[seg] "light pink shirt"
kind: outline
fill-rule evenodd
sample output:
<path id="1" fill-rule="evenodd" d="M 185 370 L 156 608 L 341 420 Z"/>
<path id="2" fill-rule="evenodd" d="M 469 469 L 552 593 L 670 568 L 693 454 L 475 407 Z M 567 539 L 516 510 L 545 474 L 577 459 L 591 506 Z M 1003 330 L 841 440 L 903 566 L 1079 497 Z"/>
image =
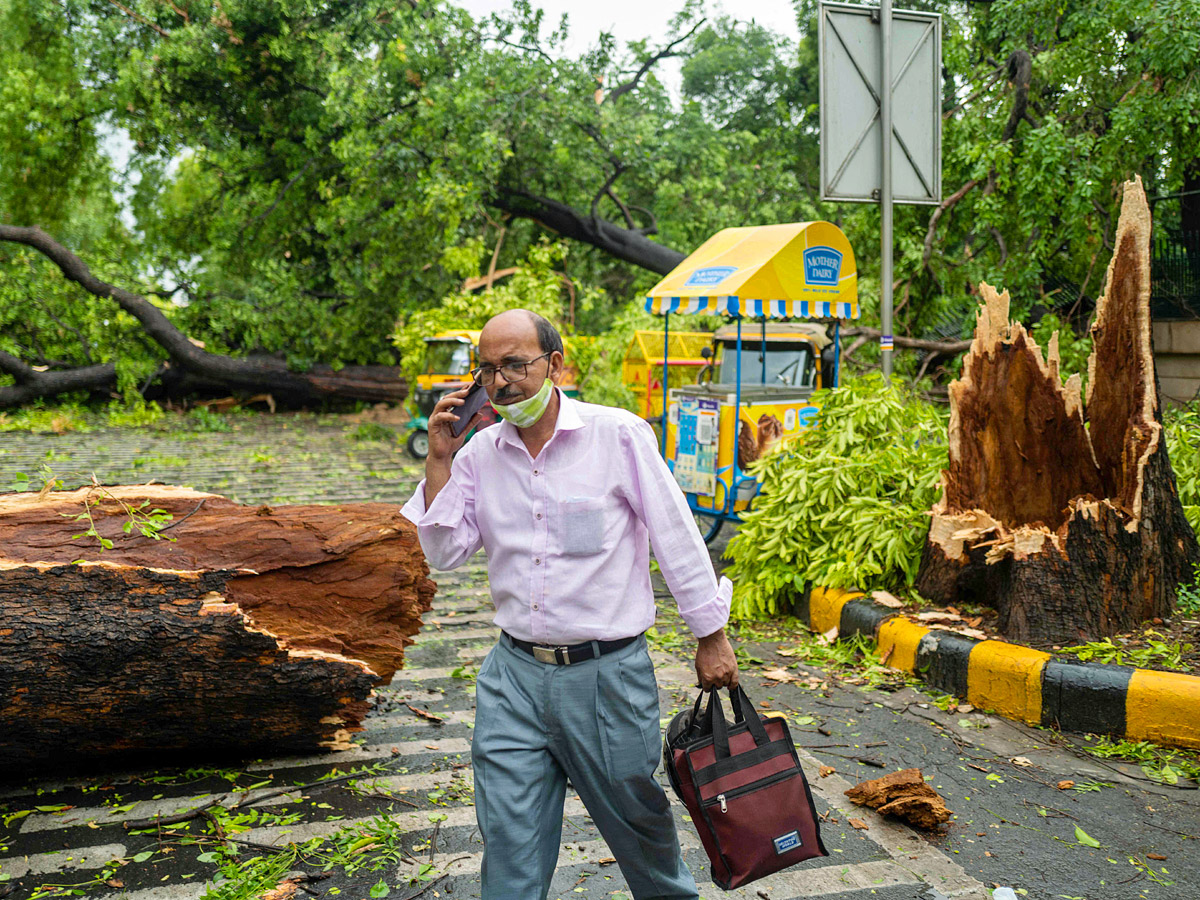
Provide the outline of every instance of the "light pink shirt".
<path id="1" fill-rule="evenodd" d="M 534 460 L 512 424 L 504 421 L 473 436 L 453 460 L 451 478 L 426 510 L 423 480 L 401 512 L 418 526 L 419 540 L 431 566 L 442 571 L 459 566 L 482 547 L 487 553 L 489 586 L 496 609 L 495 624 L 516 638 L 540 643 L 570 644 L 591 640 L 612 640 L 637 635 L 654 624 L 655 608 L 649 568 L 650 543 L 685 623 L 697 637 L 709 635 L 727 624 L 733 584 L 726 578 L 718 579 L 683 494 L 660 457 L 652 428 L 628 411 L 571 400 L 560 393 L 560 409 L 553 435 Z"/>

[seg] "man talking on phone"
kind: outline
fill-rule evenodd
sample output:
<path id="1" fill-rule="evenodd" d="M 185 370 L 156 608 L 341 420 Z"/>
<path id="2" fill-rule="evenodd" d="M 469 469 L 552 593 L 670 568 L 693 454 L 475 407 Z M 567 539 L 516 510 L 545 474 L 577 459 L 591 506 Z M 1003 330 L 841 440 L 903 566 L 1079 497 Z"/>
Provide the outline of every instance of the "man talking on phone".
<path id="1" fill-rule="evenodd" d="M 702 688 L 737 685 L 737 664 L 725 631 L 733 585 L 717 577 L 681 490 L 658 454 L 654 433 L 647 423 L 627 411 L 568 399 L 557 387 L 565 367 L 561 337 L 549 321 L 527 310 L 511 310 L 492 317 L 481 333 L 475 381 L 483 385 L 502 422 L 466 442 L 451 430 L 467 390 L 448 394 L 430 415 L 426 477 L 402 511 L 416 526 L 430 566 L 453 570 L 483 547 L 500 638 L 478 672 L 472 754 L 477 815 L 483 840 L 482 893 L 484 900 L 535 900 L 548 896 L 559 852 L 566 785 L 568 777 L 618 862 L 635 898 L 698 898 L 695 881 L 683 861 L 668 800 L 653 775 L 660 757 L 661 737 L 657 687 L 643 632 L 656 620 L 649 566 L 650 545 L 685 622 L 698 639 L 695 667 Z"/>

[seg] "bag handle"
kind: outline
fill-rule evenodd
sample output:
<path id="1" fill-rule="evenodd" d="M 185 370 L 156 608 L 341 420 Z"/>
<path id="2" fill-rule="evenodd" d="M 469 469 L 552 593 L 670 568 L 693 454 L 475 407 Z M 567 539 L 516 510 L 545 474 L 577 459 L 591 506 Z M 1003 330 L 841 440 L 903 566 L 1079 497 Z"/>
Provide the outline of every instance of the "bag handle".
<path id="1" fill-rule="evenodd" d="M 756 746 L 762 746 L 770 742 L 763 722 L 740 685 L 729 689 L 731 706 L 736 721 L 744 721 L 754 739 Z M 711 724 L 716 759 L 725 759 L 730 757 L 728 729 L 719 697 L 719 689 L 713 689 L 709 704 L 708 711 Z"/>

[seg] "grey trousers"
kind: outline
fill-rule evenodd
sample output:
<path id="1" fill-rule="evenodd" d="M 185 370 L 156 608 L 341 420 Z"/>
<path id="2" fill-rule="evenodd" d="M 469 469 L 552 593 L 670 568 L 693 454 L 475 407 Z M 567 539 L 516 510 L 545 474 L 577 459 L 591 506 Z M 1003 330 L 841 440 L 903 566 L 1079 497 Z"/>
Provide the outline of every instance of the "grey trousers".
<path id="1" fill-rule="evenodd" d="M 657 685 L 644 636 L 618 651 L 568 667 L 542 663 L 513 646 L 505 634 L 484 661 L 476 680 L 476 716 L 472 747 L 477 815 L 485 846 L 482 867 L 482 900 L 540 900 L 548 895 L 560 848 L 566 783 L 568 777 L 612 852 L 636 900 L 698 900 L 696 883 L 683 861 L 668 800 L 653 775 L 662 752 Z"/>

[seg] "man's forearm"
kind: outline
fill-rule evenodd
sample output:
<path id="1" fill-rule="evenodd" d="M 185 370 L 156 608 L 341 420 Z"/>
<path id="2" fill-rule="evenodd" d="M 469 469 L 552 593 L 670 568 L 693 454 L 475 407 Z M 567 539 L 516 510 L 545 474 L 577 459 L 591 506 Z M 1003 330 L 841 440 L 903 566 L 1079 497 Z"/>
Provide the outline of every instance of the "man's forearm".
<path id="1" fill-rule="evenodd" d="M 438 494 L 450 479 L 451 475 L 451 459 L 438 459 L 431 456 L 426 458 L 425 475 L 426 479 L 425 488 L 425 498 L 426 510 L 430 507 Z"/>

